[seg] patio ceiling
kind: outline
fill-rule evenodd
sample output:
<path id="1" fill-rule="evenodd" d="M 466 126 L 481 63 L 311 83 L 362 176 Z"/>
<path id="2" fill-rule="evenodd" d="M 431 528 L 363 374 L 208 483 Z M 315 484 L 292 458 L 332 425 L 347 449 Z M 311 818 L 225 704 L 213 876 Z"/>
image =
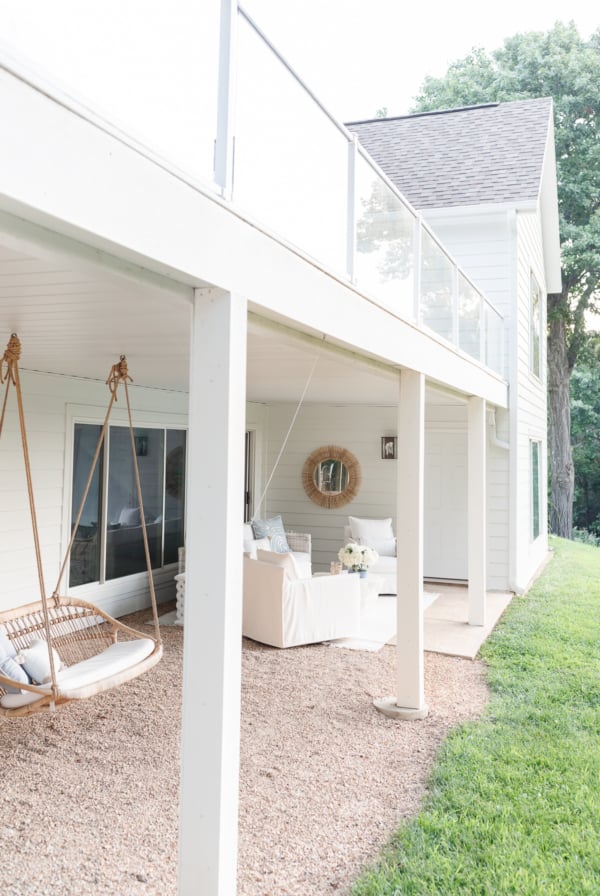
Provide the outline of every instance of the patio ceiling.
<path id="1" fill-rule="evenodd" d="M 107 265 L 99 253 L 91 259 L 43 248 L 35 252 L 6 237 L 0 244 L 0 346 L 2 350 L 12 332 L 18 333 L 22 343 L 21 369 L 103 380 L 120 354 L 126 355 L 135 384 L 154 388 L 188 391 L 189 329 L 191 314 L 191 288 L 130 265 Z M 312 377 L 304 399 L 308 402 L 394 405 L 397 399 L 397 375 L 375 363 L 366 363 L 347 350 L 324 346 L 321 333 L 300 337 L 287 327 L 261 321 L 253 313 L 249 324 L 247 397 L 254 402 L 299 401 L 312 370 Z M 458 397 L 436 393 L 436 402 L 455 403 Z"/>

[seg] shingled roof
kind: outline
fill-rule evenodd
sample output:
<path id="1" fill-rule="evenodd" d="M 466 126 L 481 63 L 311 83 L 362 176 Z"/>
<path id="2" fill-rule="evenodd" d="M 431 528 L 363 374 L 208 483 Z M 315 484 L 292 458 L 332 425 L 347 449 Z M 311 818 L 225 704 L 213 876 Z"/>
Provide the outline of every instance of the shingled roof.
<path id="1" fill-rule="evenodd" d="M 553 112 L 552 98 L 504 102 L 393 118 L 347 123 L 347 128 L 358 136 L 360 142 L 373 159 L 416 209 L 511 203 L 536 202 L 539 196 L 548 132 Z"/>

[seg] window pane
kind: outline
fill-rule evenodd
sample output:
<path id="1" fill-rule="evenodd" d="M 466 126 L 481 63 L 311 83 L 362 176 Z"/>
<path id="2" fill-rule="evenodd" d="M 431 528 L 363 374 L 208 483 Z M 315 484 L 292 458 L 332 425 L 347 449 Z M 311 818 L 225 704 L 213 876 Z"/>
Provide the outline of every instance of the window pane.
<path id="1" fill-rule="evenodd" d="M 71 552 L 69 584 L 75 586 L 100 580 L 100 550 L 101 512 L 102 453 L 101 454 L 93 476 Z M 74 445 L 71 519 L 73 524 L 77 518 L 86 485 L 89 476 L 101 429 L 99 425 L 75 424 L 74 433 Z"/>
<path id="2" fill-rule="evenodd" d="M 531 442 L 531 458 L 532 512 L 532 534 L 534 541 L 540 534 L 540 486 L 539 463 L 539 443 Z"/>
<path id="3" fill-rule="evenodd" d="M 146 566 L 140 511 L 134 474 L 129 431 L 126 427 L 110 427 L 107 517 L 106 558 L 106 580 L 144 571 Z M 148 540 L 152 567 L 159 567 L 161 563 L 163 504 L 164 436 L 162 430 L 135 428 L 134 432 Z"/>
<path id="4" fill-rule="evenodd" d="M 186 459 L 186 432 L 181 430 L 167 431 L 167 450 L 165 466 L 165 513 L 164 564 L 178 562 L 178 548 L 184 545 L 185 479 Z"/>
<path id="5" fill-rule="evenodd" d="M 539 377 L 541 373 L 540 334 L 541 325 L 540 306 L 541 292 L 535 277 L 531 273 L 531 306 L 530 310 L 531 318 L 530 322 L 531 332 L 531 355 L 530 360 L 532 372 Z"/>

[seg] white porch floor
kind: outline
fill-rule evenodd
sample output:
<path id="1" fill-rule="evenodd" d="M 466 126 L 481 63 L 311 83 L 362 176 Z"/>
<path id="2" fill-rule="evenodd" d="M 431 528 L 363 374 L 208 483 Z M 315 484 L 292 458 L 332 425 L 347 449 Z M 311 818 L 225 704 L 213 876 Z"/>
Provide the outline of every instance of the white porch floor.
<path id="1" fill-rule="evenodd" d="M 468 624 L 468 596 L 466 587 L 457 585 L 429 584 L 426 589 L 440 592 L 440 596 L 425 610 L 424 627 L 424 645 L 426 651 L 474 659 L 483 643 L 489 636 L 513 597 L 512 593 L 488 591 L 486 603 L 486 626 L 473 626 Z"/>

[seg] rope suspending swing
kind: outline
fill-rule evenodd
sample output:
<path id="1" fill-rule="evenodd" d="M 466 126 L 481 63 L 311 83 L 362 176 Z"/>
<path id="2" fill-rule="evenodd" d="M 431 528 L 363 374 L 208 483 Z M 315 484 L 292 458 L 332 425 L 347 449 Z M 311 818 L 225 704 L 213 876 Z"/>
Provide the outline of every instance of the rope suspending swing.
<path id="1" fill-rule="evenodd" d="M 15 389 L 40 593 L 39 601 L 0 612 L 0 716 L 21 716 L 47 710 L 70 701 L 94 696 L 140 675 L 158 662 L 163 654 L 148 540 L 143 509 L 142 494 L 128 389 L 129 375 L 125 355 L 113 366 L 106 381 L 111 396 L 78 512 L 72 526 L 71 536 L 51 598 L 46 596 L 19 372 L 21 345 L 17 335 L 12 334 L 0 364 L 0 385 L 6 384 L 0 417 L 0 437 L 2 433 L 10 389 Z M 89 602 L 59 593 L 108 427 L 110 414 L 121 385 L 125 394 L 134 472 L 155 632 L 152 637 L 120 622 Z"/>

